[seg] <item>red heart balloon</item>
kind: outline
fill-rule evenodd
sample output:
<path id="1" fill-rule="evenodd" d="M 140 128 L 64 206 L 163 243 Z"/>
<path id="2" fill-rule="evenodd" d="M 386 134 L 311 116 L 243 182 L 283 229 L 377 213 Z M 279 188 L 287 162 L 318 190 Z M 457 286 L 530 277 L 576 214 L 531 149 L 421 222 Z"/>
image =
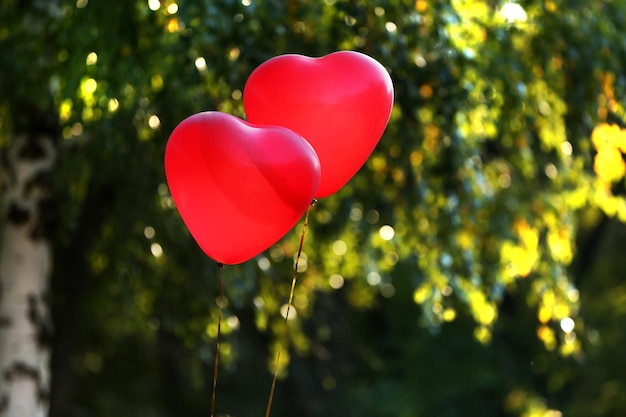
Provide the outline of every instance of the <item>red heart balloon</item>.
<path id="1" fill-rule="evenodd" d="M 318 188 L 320 177 L 319 161 L 313 148 L 299 135 L 285 128 L 276 126 L 257 126 L 230 115 L 218 112 L 203 112 L 191 116 L 180 123 L 171 134 L 165 150 L 165 173 L 172 197 L 183 220 L 197 243 L 209 257 L 222 264 L 238 264 L 256 256 L 284 236 L 297 222 L 310 205 Z"/>
<path id="2" fill-rule="evenodd" d="M 263 63 L 252 72 L 244 88 L 243 98 L 247 119 L 252 123 L 284 126 L 298 133 L 308 140 L 317 152 L 321 166 L 321 181 L 316 197 L 325 197 L 335 192 L 345 185 L 365 162 L 379 141 L 388 122 L 393 104 L 393 86 L 389 74 L 381 64 L 367 55 L 350 51 L 340 51 L 318 58 L 292 54 L 277 56 Z"/>

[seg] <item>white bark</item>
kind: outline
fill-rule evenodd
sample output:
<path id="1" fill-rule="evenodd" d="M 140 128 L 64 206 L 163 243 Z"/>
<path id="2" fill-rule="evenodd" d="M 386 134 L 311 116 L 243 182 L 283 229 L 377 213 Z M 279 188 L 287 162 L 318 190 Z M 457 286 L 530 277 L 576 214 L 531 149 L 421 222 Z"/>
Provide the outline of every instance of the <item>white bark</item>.
<path id="1" fill-rule="evenodd" d="M 21 136 L 16 138 L 3 156 L 4 192 L 2 199 L 4 219 L 1 232 L 0 263 L 0 417 L 46 417 L 48 408 L 49 376 L 49 348 L 44 336 L 49 329 L 49 317 L 44 298 L 47 290 L 50 270 L 50 249 L 48 239 L 41 232 L 41 203 L 46 198 L 49 191 L 42 181 L 50 172 L 54 161 L 55 151 L 53 141 L 46 137 L 32 138 Z"/>

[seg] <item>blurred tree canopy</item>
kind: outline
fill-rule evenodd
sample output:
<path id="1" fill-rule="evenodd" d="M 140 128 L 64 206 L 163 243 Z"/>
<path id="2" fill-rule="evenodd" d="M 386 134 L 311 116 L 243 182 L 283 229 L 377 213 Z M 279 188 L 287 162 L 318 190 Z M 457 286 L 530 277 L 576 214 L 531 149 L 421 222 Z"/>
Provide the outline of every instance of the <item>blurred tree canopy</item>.
<path id="1" fill-rule="evenodd" d="M 175 210 L 164 179 L 162 156 L 169 133 L 185 117 L 207 109 L 243 116 L 242 93 L 247 76 L 262 62 L 283 52 L 319 56 L 341 49 L 362 51 L 384 64 L 394 80 L 396 100 L 389 126 L 370 160 L 347 186 L 312 209 L 294 301 L 297 316 L 290 323 L 272 415 L 327 416 L 617 416 L 626 413 L 623 321 L 626 317 L 623 244 L 626 233 L 625 130 L 626 1 L 622 0 L 416 0 L 211 0 L 193 1 L 2 0 L 0 18 L 0 134 L 4 147 L 39 114 L 59 121 L 59 154 L 54 180 L 58 203 L 51 299 L 54 318 L 52 416 L 208 416 L 217 327 L 219 277 L 222 272 L 227 283 L 216 410 L 223 415 L 259 415 L 265 408 L 278 347 L 301 225 L 261 256 L 242 265 L 221 270 L 197 248 Z"/>

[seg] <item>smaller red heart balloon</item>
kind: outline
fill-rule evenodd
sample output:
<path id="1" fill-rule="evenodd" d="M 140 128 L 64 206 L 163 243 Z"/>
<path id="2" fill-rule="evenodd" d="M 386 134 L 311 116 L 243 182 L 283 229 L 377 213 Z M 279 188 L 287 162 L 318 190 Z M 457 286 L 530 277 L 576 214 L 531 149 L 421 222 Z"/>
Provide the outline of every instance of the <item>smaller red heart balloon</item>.
<path id="1" fill-rule="evenodd" d="M 171 134 L 165 150 L 165 173 L 173 200 L 184 222 L 197 243 L 209 257 L 222 264 L 239 264 L 257 255 L 283 237 L 298 221 L 310 205 L 318 188 L 320 177 L 319 159 L 310 144 L 299 135 L 283 127 L 273 126 L 257 126 L 230 115 L 218 112 L 203 112 L 191 116 L 180 123 Z"/>
<path id="2" fill-rule="evenodd" d="M 320 160 L 322 176 L 316 197 L 325 197 L 339 190 L 354 176 L 370 155 L 379 141 L 388 122 L 393 104 L 393 86 L 389 74 L 381 64 L 367 55 L 350 51 L 340 51 L 318 58 L 292 54 L 277 56 L 263 63 L 252 72 L 245 85 L 243 96 L 247 120 L 253 123 L 284 126 L 300 134 L 314 147 Z"/>

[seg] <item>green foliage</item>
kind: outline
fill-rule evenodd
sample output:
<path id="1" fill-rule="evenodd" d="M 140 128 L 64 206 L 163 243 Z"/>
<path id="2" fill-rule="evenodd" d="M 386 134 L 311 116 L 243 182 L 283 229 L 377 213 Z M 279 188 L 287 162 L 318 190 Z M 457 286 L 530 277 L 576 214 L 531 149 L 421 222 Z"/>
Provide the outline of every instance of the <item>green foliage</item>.
<path id="1" fill-rule="evenodd" d="M 518 3 L 480 0 L 354 1 L 255 0 L 115 2 L 60 1 L 49 6 L 3 0 L 0 21 L 0 137 L 27 126 L 31 109 L 51 113 L 60 121 L 62 141 L 55 179 L 61 206 L 55 249 L 53 297 L 57 335 L 54 371 L 67 383 L 67 393 L 53 398 L 53 414 L 77 415 L 80 408 L 88 415 L 206 415 L 212 379 L 219 275 L 223 273 L 226 285 L 218 408 L 235 416 L 263 412 L 278 346 L 285 343 L 280 375 L 290 381 L 278 386 L 275 415 L 472 415 L 497 416 L 616 415 L 626 410 L 619 394 L 624 379 L 609 364 L 620 356 L 621 285 L 618 272 L 587 270 L 613 261 L 594 244 L 608 233 L 598 218 L 626 213 L 621 147 L 615 144 L 609 156 L 590 140 L 596 125 L 626 125 L 624 109 L 626 46 L 618 29 L 625 26 L 626 2 L 528 1 Z M 176 212 L 165 183 L 161 159 L 168 134 L 183 118 L 202 110 L 219 110 L 243 117 L 242 93 L 246 78 L 259 63 L 283 52 L 318 56 L 340 49 L 355 49 L 372 56 L 389 68 L 397 98 L 387 131 L 367 164 L 345 188 L 312 208 L 294 300 L 297 318 L 289 321 L 288 340 L 284 340 L 281 310 L 287 301 L 301 224 L 263 255 L 242 265 L 219 270 L 195 245 Z M 594 160 L 613 161 L 594 170 Z M 590 398 L 601 401 L 590 411 Z"/>

